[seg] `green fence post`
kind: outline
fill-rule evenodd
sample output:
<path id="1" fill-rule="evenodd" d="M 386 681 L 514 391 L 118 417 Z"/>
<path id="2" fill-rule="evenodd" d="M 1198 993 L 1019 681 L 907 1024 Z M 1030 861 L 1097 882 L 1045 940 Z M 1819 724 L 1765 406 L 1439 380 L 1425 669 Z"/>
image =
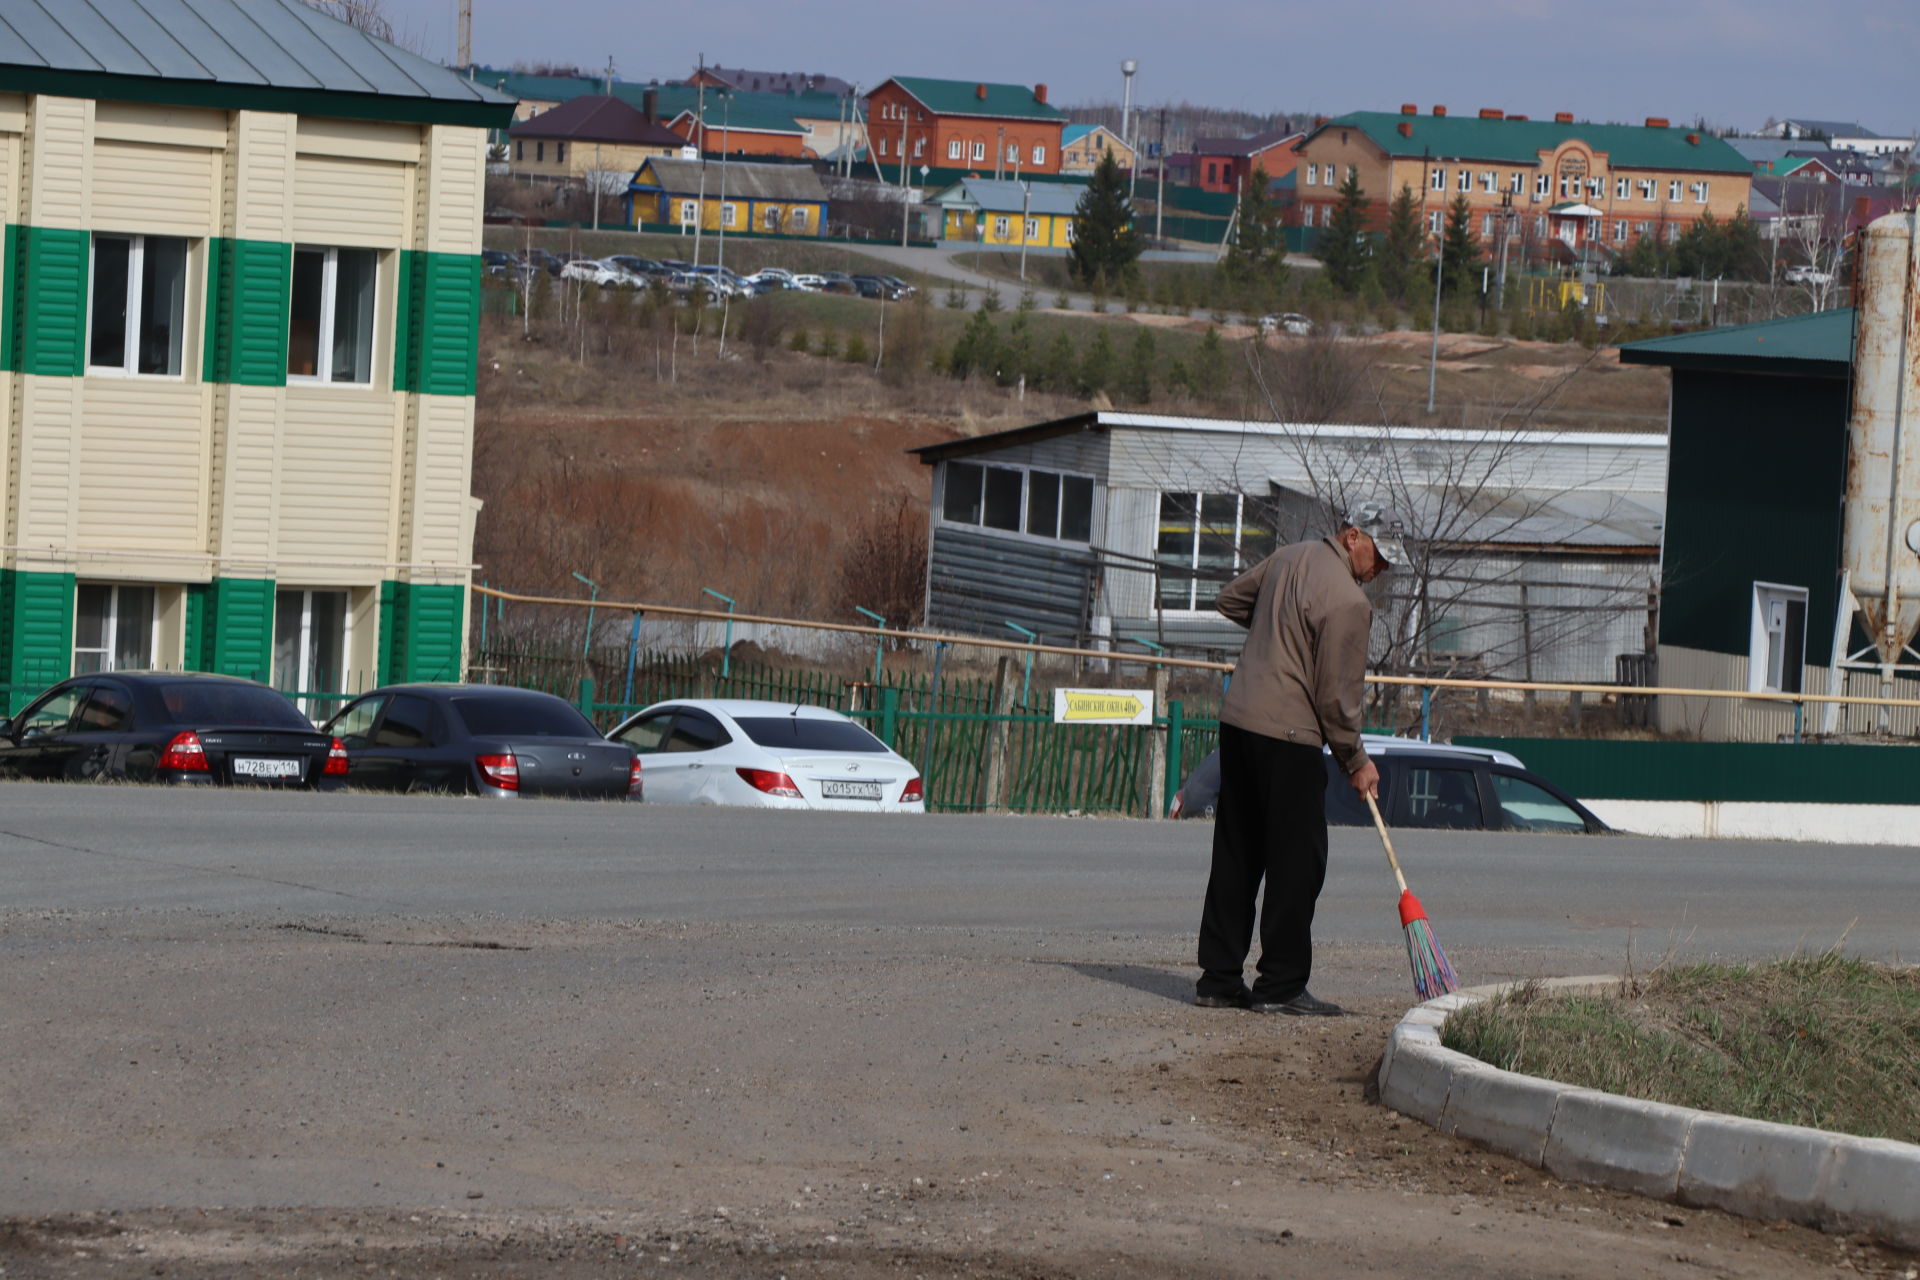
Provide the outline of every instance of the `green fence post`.
<path id="1" fill-rule="evenodd" d="M 1184 727 L 1183 704 L 1178 700 L 1170 700 L 1167 705 L 1167 725 L 1168 739 L 1162 813 L 1167 812 L 1173 804 L 1183 779 L 1182 754 Z"/>
<path id="2" fill-rule="evenodd" d="M 581 677 L 579 691 L 579 709 L 591 721 L 595 704 L 595 683 L 592 677 Z"/>
<path id="3" fill-rule="evenodd" d="M 881 730 L 879 736 L 891 749 L 894 745 L 898 720 L 900 691 L 897 687 L 889 686 L 881 690 Z"/>

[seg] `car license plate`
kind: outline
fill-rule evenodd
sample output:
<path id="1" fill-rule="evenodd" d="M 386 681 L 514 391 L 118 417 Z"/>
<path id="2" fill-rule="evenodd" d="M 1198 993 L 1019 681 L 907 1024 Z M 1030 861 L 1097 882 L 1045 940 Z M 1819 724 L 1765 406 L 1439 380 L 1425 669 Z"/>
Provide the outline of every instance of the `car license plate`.
<path id="1" fill-rule="evenodd" d="M 822 798 L 831 799 L 847 799 L 871 801 L 879 801 L 882 796 L 882 784 L 877 781 L 855 780 L 822 780 Z"/>
<path id="2" fill-rule="evenodd" d="M 236 757 L 231 763 L 233 773 L 241 776 L 261 778 L 299 778 L 302 772 L 302 762 L 298 760 Z"/>

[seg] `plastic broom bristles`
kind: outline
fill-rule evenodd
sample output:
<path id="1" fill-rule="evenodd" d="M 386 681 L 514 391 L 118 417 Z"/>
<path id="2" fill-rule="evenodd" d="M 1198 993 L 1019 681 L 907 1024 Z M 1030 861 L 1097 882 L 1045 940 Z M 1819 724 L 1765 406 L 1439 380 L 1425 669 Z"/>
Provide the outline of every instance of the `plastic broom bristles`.
<path id="1" fill-rule="evenodd" d="M 1418 899 L 1409 891 L 1403 893 L 1399 904 L 1408 953 L 1417 993 L 1423 1001 L 1458 990 L 1458 981 L 1436 937 Z"/>

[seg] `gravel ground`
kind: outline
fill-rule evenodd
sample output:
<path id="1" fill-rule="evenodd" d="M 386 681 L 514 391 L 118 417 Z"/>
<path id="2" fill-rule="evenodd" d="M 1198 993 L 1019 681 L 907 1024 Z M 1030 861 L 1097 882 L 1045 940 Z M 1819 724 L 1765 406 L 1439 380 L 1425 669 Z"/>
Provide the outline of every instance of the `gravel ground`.
<path id="1" fill-rule="evenodd" d="M 1855 1241 L 1568 1185 L 1394 1115 L 1370 1100 L 1372 1070 L 1387 1029 L 1403 1008 L 1404 956 L 1389 946 L 1323 945 L 1316 989 L 1354 1005 L 1353 1017 L 1303 1022 L 1192 1008 L 1186 937 L 1089 932 L 428 917 L 15 910 L 0 913 L 0 1044 L 0 1277 L 546 1276 L 786 1277 L 1424 1275 L 1443 1277 L 1920 1275 L 1914 1258 Z M 1487 979 L 1532 962 L 1471 949 L 1458 957 Z"/>

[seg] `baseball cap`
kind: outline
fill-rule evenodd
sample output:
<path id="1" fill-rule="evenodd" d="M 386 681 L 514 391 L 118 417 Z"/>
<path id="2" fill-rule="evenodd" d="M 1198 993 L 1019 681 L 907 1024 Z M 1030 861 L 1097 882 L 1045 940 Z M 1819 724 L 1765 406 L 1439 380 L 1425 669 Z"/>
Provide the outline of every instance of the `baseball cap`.
<path id="1" fill-rule="evenodd" d="M 1401 567 L 1409 563 L 1403 539 L 1407 531 L 1407 523 L 1397 508 L 1385 503 L 1366 502 L 1355 505 L 1345 516 L 1345 523 L 1367 534 L 1373 540 L 1384 570 Z"/>

